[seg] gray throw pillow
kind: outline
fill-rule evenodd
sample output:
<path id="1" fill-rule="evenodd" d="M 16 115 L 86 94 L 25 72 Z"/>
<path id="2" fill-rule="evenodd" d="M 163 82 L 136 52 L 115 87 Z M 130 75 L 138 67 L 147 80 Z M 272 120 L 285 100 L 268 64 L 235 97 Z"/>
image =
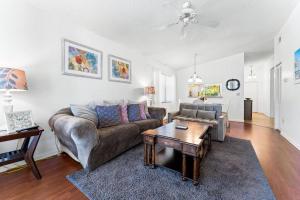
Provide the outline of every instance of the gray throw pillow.
<path id="1" fill-rule="evenodd" d="M 196 118 L 197 110 L 191 109 L 182 109 L 181 114 L 182 116 L 190 118 Z"/>
<path id="2" fill-rule="evenodd" d="M 95 111 L 88 106 L 86 105 L 76 105 L 72 104 L 71 103 L 70 108 L 74 116 L 86 119 L 92 121 L 96 126 L 97 128 L 98 123 L 98 119 L 96 111 Z"/>
<path id="3" fill-rule="evenodd" d="M 216 118 L 216 111 L 210 111 L 198 110 L 197 114 L 197 118 L 212 120 L 215 120 Z"/>

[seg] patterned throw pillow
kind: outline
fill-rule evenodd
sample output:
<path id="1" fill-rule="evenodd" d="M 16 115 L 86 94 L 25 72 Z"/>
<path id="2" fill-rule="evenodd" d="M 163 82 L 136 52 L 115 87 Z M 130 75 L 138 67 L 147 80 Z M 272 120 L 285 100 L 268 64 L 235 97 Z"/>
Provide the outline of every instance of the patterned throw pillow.
<path id="1" fill-rule="evenodd" d="M 143 104 L 139 104 L 140 110 L 140 116 L 142 120 L 146 120 L 147 118 L 146 114 L 145 113 L 145 104 L 141 103 Z"/>
<path id="2" fill-rule="evenodd" d="M 129 122 L 132 122 L 141 120 L 140 107 L 140 105 L 138 104 L 129 104 L 127 107 L 128 112 L 128 116 Z"/>
<path id="3" fill-rule="evenodd" d="M 108 127 L 117 125 L 121 123 L 120 110 L 120 109 L 119 105 L 113 105 L 109 106 L 96 106 L 96 112 L 98 116 L 99 126 L 99 128 Z"/>
<path id="4" fill-rule="evenodd" d="M 124 123 L 122 124 L 127 123 L 129 122 L 128 117 L 127 108 L 127 104 L 121 104 L 119 105 L 120 109 L 121 119 L 121 123 Z"/>

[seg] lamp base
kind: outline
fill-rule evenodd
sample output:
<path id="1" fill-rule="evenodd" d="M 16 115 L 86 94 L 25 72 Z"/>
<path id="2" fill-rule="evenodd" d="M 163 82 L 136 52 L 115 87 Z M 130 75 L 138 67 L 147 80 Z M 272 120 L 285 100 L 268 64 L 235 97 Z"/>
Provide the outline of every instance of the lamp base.
<path id="1" fill-rule="evenodd" d="M 13 112 L 12 96 L 10 92 L 10 90 L 6 90 L 6 91 L 3 95 L 3 103 L 4 101 L 3 107 L 3 111 L 6 113 Z"/>

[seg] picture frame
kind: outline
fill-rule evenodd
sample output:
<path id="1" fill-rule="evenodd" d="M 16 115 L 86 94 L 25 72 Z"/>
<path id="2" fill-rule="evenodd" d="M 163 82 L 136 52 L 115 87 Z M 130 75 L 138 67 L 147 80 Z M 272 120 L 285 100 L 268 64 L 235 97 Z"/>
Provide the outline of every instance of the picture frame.
<path id="1" fill-rule="evenodd" d="M 89 47 L 73 41 L 67 39 L 63 39 L 62 42 L 62 73 L 65 75 L 76 76 L 81 77 L 85 77 L 97 79 L 102 79 L 103 58 L 103 54 L 102 51 Z"/>
<path id="2" fill-rule="evenodd" d="M 294 79 L 296 84 L 299 84 L 300 82 L 300 48 L 296 51 L 295 52 L 295 60 L 294 75 Z"/>
<path id="3" fill-rule="evenodd" d="M 127 83 L 131 83 L 132 79 L 132 66 L 131 61 L 128 60 L 123 58 L 112 55 L 109 55 L 108 58 L 108 78 L 110 81 Z"/>
<path id="4" fill-rule="evenodd" d="M 218 84 L 205 84 L 203 90 L 201 92 L 201 96 L 205 96 L 207 98 L 223 98 L 222 95 L 222 84 L 220 83 L 216 83 Z"/>
<path id="5" fill-rule="evenodd" d="M 35 124 L 32 117 L 32 113 L 29 109 L 25 111 L 11 112 L 5 113 L 5 117 L 7 129 L 9 131 L 16 131 L 28 128 L 34 127 L 35 125 Z"/>

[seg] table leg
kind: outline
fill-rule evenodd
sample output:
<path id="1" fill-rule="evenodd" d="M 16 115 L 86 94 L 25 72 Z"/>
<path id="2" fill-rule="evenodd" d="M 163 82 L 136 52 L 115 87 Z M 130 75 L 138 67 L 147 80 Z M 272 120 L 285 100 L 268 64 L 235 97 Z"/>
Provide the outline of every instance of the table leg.
<path id="1" fill-rule="evenodd" d="M 155 144 L 150 145 L 152 146 L 152 153 L 151 151 L 152 155 L 152 166 L 151 166 L 154 170 L 155 166 Z"/>
<path id="2" fill-rule="evenodd" d="M 184 154 L 182 154 L 182 180 L 185 181 L 187 180 L 186 175 L 186 155 Z"/>
<path id="3" fill-rule="evenodd" d="M 194 185 L 198 185 L 199 184 L 200 168 L 200 164 L 199 159 L 198 157 L 194 157 L 193 160 L 193 183 Z"/>
<path id="4" fill-rule="evenodd" d="M 37 179 L 41 179 L 42 178 L 40 173 L 37 167 L 33 157 L 34 153 L 41 135 L 36 135 L 38 136 L 33 136 L 32 141 L 31 140 L 30 144 L 28 143 L 29 139 L 28 137 L 28 141 L 26 138 L 23 144 L 22 149 L 25 150 L 26 153 L 24 158 L 27 164 L 31 169 L 34 175 Z M 30 145 L 28 146 L 25 144 L 29 144 Z"/>
<path id="5" fill-rule="evenodd" d="M 147 150 L 148 148 L 146 143 L 144 143 L 144 166 L 148 165 L 148 151 Z"/>
<path id="6" fill-rule="evenodd" d="M 208 136 L 208 151 L 212 150 L 211 149 L 212 144 L 211 139 L 211 134 L 209 131 Z"/>

